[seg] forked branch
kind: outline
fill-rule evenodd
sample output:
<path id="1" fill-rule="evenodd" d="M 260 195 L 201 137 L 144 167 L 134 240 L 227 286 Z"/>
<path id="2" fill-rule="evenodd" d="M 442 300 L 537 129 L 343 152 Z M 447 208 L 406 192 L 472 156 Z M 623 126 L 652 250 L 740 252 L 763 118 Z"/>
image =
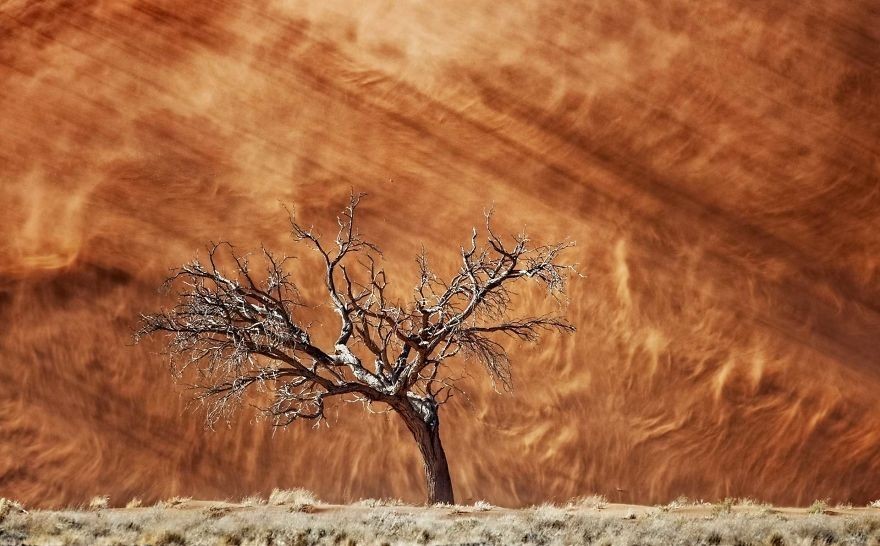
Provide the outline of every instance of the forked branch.
<path id="1" fill-rule="evenodd" d="M 457 269 L 446 279 L 431 267 L 425 250 L 417 256 L 418 280 L 409 299 L 399 300 L 400 294 L 391 294 L 378 247 L 361 236 L 357 228 L 358 210 L 362 194 L 354 194 L 338 218 L 338 231 L 329 245 L 310 227 L 303 226 L 290 214 L 292 238 L 317 252 L 323 263 L 323 284 L 333 309 L 340 318 L 339 333 L 332 348 L 322 348 L 312 341 L 304 316 L 309 310 L 285 267 L 289 258 L 279 258 L 263 248 L 258 257 L 264 268 L 257 274 L 248 255 L 240 255 L 228 242 L 209 246 L 206 261 L 195 260 L 176 269 L 165 284 L 176 293 L 177 305 L 167 311 L 143 316 L 138 336 L 160 333 L 169 335 L 169 354 L 176 373 L 195 368 L 197 398 L 207 403 L 209 421 L 227 417 L 249 392 L 260 391 L 268 402 L 262 407 L 277 425 L 286 425 L 298 419 L 323 419 L 327 400 L 336 396 L 368 403 L 382 402 L 399 411 L 414 411 L 424 421 L 436 420 L 437 409 L 457 387 L 445 368 L 453 358 L 476 359 L 505 389 L 511 386 L 511 373 L 506 338 L 533 344 L 547 331 L 573 332 L 574 328 L 562 315 L 514 316 L 514 286 L 528 282 L 542 286 L 555 301 L 564 304 L 567 280 L 574 268 L 559 258 L 573 243 L 569 241 L 537 246 L 523 233 L 504 238 L 493 230 L 491 213 L 486 213 L 483 239 L 475 228 L 459 252 Z"/>

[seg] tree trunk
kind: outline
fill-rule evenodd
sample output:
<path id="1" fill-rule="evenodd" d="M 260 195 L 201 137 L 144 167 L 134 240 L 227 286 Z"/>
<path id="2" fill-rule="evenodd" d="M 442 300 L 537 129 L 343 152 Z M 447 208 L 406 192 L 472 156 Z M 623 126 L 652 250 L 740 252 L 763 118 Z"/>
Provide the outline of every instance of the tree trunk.
<path id="1" fill-rule="evenodd" d="M 454 497 L 452 484 L 445 453 L 441 443 L 438 416 L 434 415 L 431 423 L 426 423 L 413 411 L 398 411 L 416 440 L 423 458 L 428 495 L 428 504 L 454 504 Z"/>

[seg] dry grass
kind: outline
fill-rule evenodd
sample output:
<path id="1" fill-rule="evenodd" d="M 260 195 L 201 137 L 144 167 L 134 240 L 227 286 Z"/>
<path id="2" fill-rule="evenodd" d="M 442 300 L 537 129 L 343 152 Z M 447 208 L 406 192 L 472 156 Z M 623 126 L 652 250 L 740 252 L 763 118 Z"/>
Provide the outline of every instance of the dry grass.
<path id="1" fill-rule="evenodd" d="M 255 496 L 250 496 L 243 498 L 240 502 L 242 505 L 251 507 L 256 506 L 264 505 L 268 502 L 260 496 L 253 495 Z"/>
<path id="2" fill-rule="evenodd" d="M 814 514 L 823 514 L 827 512 L 828 508 L 828 499 L 821 499 L 813 502 L 808 509 L 809 513 Z"/>
<path id="3" fill-rule="evenodd" d="M 109 505 L 109 496 L 95 496 L 89 501 L 88 508 L 91 510 L 100 510 L 107 509 Z"/>
<path id="4" fill-rule="evenodd" d="M 297 489 L 286 490 L 274 489 L 270 495 L 268 500 L 269 504 L 277 506 L 286 505 L 299 512 L 299 508 L 309 507 L 318 504 L 318 500 L 314 494 L 306 489 L 296 488 Z"/>
<path id="5" fill-rule="evenodd" d="M 13 500 L 0 497 L 0 524 L 4 521 L 9 514 L 18 512 L 19 513 L 26 513 L 26 512 L 21 504 Z"/>
<path id="6" fill-rule="evenodd" d="M 377 499 L 369 498 L 367 499 L 362 499 L 353 504 L 356 506 L 373 507 L 392 506 L 402 506 L 405 504 L 403 501 L 396 499 Z"/>
<path id="7" fill-rule="evenodd" d="M 476 511 L 487 511 L 491 510 L 495 507 L 488 502 L 481 500 L 476 502 L 475 502 L 473 506 Z"/>
<path id="8" fill-rule="evenodd" d="M 563 506 L 548 504 L 521 510 L 504 509 L 480 501 L 471 506 L 416 507 L 380 501 L 343 506 L 322 504 L 305 490 L 274 491 L 267 502 L 253 497 L 239 504 L 185 500 L 174 506 L 160 506 L 119 509 L 42 511 L 25 512 L 16 504 L 0 498 L 0 546 L 27 545 L 92 546 L 212 546 L 216 545 L 269 546 L 420 544 L 434 545 L 489 544 L 555 545 L 590 544 L 607 546 L 680 544 L 685 545 L 861 545 L 880 544 L 880 510 L 869 508 L 844 508 L 818 513 L 812 508 L 769 510 L 755 503 L 729 499 L 715 505 L 676 502 L 674 506 L 652 507 L 610 504 L 599 498 L 579 499 Z M 291 511 L 290 506 L 315 506 L 312 512 Z"/>
<path id="9" fill-rule="evenodd" d="M 168 499 L 164 501 L 164 502 L 167 507 L 177 507 L 185 504 L 193 500 L 191 497 L 186 497 L 176 496 Z"/>
<path id="10" fill-rule="evenodd" d="M 606 508 L 608 504 L 606 497 L 602 495 L 592 495 L 576 498 L 569 502 L 569 507 L 576 507 L 600 510 Z"/>

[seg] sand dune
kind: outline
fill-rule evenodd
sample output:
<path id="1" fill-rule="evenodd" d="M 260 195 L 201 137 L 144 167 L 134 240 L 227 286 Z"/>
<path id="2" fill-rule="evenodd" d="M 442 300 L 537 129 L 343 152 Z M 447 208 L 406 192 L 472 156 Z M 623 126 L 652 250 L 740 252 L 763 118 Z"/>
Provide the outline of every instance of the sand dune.
<path id="1" fill-rule="evenodd" d="M 659 503 L 682 495 L 710 499 L 745 495 L 782 504 L 807 504 L 817 497 L 864 503 L 880 495 L 880 363 L 876 347 L 880 334 L 880 14 L 871 0 L 829 3 L 640 1 L 478 3 L 205 1 L 33 2 L 6 0 L 0 7 L 0 494 L 46 506 L 82 502 L 96 493 L 153 500 L 177 494 L 220 499 L 294 485 L 309 487 L 330 501 L 389 496 L 416 502 L 423 497 L 417 450 L 394 419 L 345 406 L 327 430 L 303 426 L 275 434 L 245 414 L 228 429 L 206 432 L 168 376 L 157 346 L 129 345 L 138 314 L 166 302 L 155 291 L 167 269 L 188 259 L 209 240 L 228 239 L 247 249 L 261 243 L 290 252 L 281 201 L 327 231 L 350 189 L 368 191 L 363 230 L 381 245 L 402 290 L 414 279 L 413 256 L 423 243 L 442 266 L 490 203 L 509 232 L 525 226 L 538 238 L 572 237 L 585 278 L 575 283 L 568 312 L 580 332 L 515 354 L 515 393 L 499 397 L 477 373 L 471 385 L 473 408 L 457 401 L 445 411 L 444 437 L 459 498 L 516 506 L 599 491 L 615 502 Z M 525 307 L 541 309 L 544 302 L 526 298 Z"/>

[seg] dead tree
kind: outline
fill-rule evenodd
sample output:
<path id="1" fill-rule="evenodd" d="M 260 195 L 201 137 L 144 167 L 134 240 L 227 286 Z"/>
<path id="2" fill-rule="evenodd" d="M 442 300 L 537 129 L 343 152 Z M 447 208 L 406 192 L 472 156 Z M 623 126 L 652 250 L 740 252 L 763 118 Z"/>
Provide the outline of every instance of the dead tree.
<path id="1" fill-rule="evenodd" d="M 196 399 L 206 403 L 209 422 L 228 417 L 247 395 L 266 402 L 259 407 L 280 427 L 298 420 L 324 420 L 328 400 L 333 398 L 383 405 L 398 414 L 414 437 L 423 456 L 429 503 L 454 503 L 453 489 L 439 430 L 439 409 L 457 387 L 446 365 L 455 357 L 482 364 L 496 384 L 509 389 L 511 380 L 509 357 L 502 337 L 534 343 L 545 330 L 574 331 L 574 327 L 562 316 L 550 315 L 511 318 L 515 282 L 531 281 L 542 285 L 557 301 L 565 292 L 566 280 L 573 266 L 560 262 L 560 255 L 572 242 L 534 246 L 524 233 L 505 240 L 491 229 L 491 213 L 486 214 L 483 242 L 474 228 L 467 245 L 460 249 L 460 264 L 449 280 L 442 280 L 430 266 L 424 250 L 417 258 L 419 277 L 411 297 L 401 302 L 390 295 L 378 248 L 359 235 L 354 217 L 361 195 L 354 195 L 338 219 L 339 229 L 334 241 L 327 245 L 315 232 L 290 217 L 293 238 L 312 247 L 321 257 L 323 285 L 340 322 L 340 332 L 332 348 L 313 343 L 305 316 L 309 309 L 285 267 L 286 260 L 262 249 L 265 271 L 255 272 L 250 260 L 225 243 L 209 246 L 206 262 L 195 260 L 176 269 L 165 285 L 175 291 L 177 306 L 165 311 L 143 316 L 138 336 L 167 333 L 173 373 L 180 375 L 187 368 L 196 368 Z"/>

